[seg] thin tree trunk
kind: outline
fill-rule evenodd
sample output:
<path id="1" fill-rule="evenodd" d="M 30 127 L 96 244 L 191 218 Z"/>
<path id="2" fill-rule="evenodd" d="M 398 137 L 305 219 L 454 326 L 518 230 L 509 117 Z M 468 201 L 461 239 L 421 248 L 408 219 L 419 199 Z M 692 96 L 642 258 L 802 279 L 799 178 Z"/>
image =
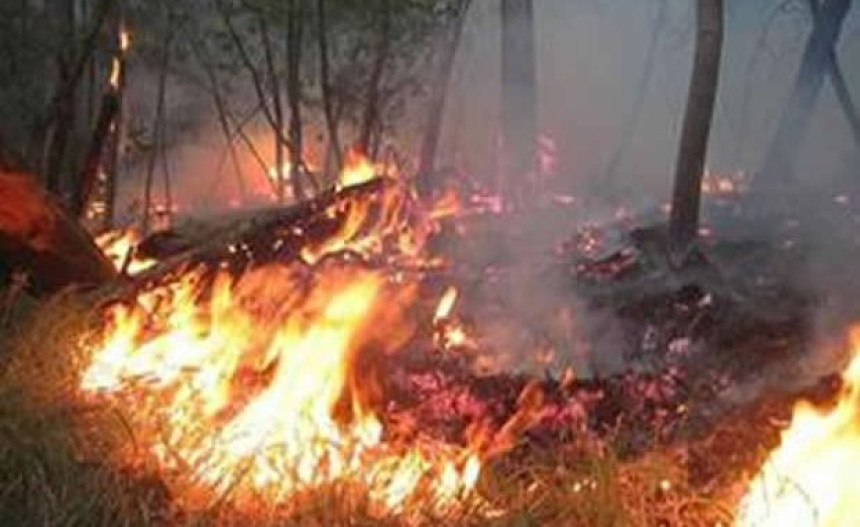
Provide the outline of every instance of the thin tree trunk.
<path id="1" fill-rule="evenodd" d="M 60 179 L 69 138 L 69 133 L 74 121 L 76 93 L 80 80 L 85 72 L 86 66 L 95 49 L 101 29 L 112 4 L 109 0 L 103 0 L 99 5 L 91 27 L 87 33 L 77 53 L 59 58 L 58 63 L 60 75 L 48 106 L 47 118 L 37 129 L 44 134 L 43 163 L 43 177 L 50 192 L 60 192 Z M 65 44 L 77 50 L 73 30 L 71 38 Z M 67 6 L 60 5 L 62 13 L 56 15 L 68 17 Z M 63 27 L 73 26 L 74 16 L 70 20 L 66 20 Z"/>
<path id="2" fill-rule="evenodd" d="M 290 178 L 293 194 L 297 200 L 303 200 L 307 198 L 307 193 L 302 179 L 304 163 L 303 154 L 303 140 L 301 110 L 301 86 L 300 71 L 302 51 L 301 47 L 303 26 L 303 11 L 300 4 L 297 0 L 289 0 L 287 7 L 288 11 L 287 16 L 287 93 L 290 110 L 289 132 Z"/>
<path id="3" fill-rule="evenodd" d="M 118 106 L 116 117 L 111 131 L 107 153 L 107 159 L 105 164 L 104 199 L 105 207 L 103 219 L 103 230 L 112 230 L 116 213 L 116 197 L 119 178 L 120 154 L 123 138 L 125 112 L 123 108 L 126 83 L 126 55 L 127 51 L 124 47 L 123 33 L 125 29 L 124 10 L 123 2 L 119 1 L 115 12 L 114 37 L 117 49 L 116 56 L 118 70 L 115 88 L 117 92 Z"/>
<path id="4" fill-rule="evenodd" d="M 602 178 L 603 184 L 610 190 L 615 189 L 615 182 L 620 164 L 629 148 L 639 121 L 645 106 L 646 95 L 653 75 L 658 46 L 666 21 L 668 9 L 668 0 L 659 0 L 657 11 L 643 64 L 642 74 L 636 88 L 636 95 L 628 116 L 622 123 L 622 134 L 618 144 L 613 152 Z"/>
<path id="5" fill-rule="evenodd" d="M 419 162 L 417 185 L 420 192 L 424 195 L 428 195 L 432 189 L 432 178 L 435 168 L 435 161 L 442 129 L 442 125 L 448 89 L 459 44 L 464 27 L 471 0 L 460 0 L 457 7 L 457 11 L 448 29 L 432 88 L 424 132 Z"/>
<path id="6" fill-rule="evenodd" d="M 536 139 L 537 135 L 535 46 L 533 4 L 532 0 L 502 0 L 501 18 L 502 27 L 502 151 L 499 156 L 501 163 L 499 191 L 511 196 L 518 206 L 524 205 L 531 190 L 530 178 L 534 177 L 536 164 Z"/>
<path id="7" fill-rule="evenodd" d="M 77 179 L 75 191 L 72 202 L 72 215 L 78 218 L 83 218 L 88 204 L 97 185 L 99 170 L 106 142 L 111 134 L 111 126 L 115 124 L 115 118 L 119 109 L 119 96 L 117 90 L 111 90 L 103 96 L 102 106 L 92 136 L 88 152 L 84 161 L 83 169 Z"/>
<path id="8" fill-rule="evenodd" d="M 329 142 L 329 150 L 334 157 L 335 167 L 337 174 L 341 171 L 343 163 L 337 123 L 334 115 L 333 98 L 330 81 L 330 70 L 328 44 L 325 0 L 317 0 L 317 27 L 319 51 L 320 79 L 323 107 L 326 123 Z M 326 179 L 329 180 L 329 174 L 325 173 Z M 326 171 L 329 165 L 326 164 Z"/>
<path id="9" fill-rule="evenodd" d="M 164 118 L 167 89 L 167 77 L 173 32 L 173 18 L 172 13 L 168 13 L 168 18 L 163 43 L 162 54 L 160 58 L 158 86 L 154 132 L 154 140 L 148 161 L 144 193 L 144 206 L 141 232 L 145 235 L 149 233 L 150 227 L 150 215 L 152 200 L 152 192 L 156 161 L 160 151 L 161 145 L 164 140 Z"/>
<path id="10" fill-rule="evenodd" d="M 835 47 L 830 49 L 827 55 L 825 67 L 827 68 L 837 99 L 842 109 L 848 124 L 854 137 L 855 144 L 860 148 L 860 116 L 852 97 L 841 69 Z M 808 0 L 808 4 L 813 21 L 816 25 L 820 14 L 820 9 L 818 0 Z"/>
<path id="11" fill-rule="evenodd" d="M 258 19 L 269 81 L 273 107 L 274 129 L 275 169 L 277 182 L 276 191 L 278 203 L 283 204 L 286 196 L 286 192 L 284 167 L 285 163 L 284 152 L 284 142 L 281 137 L 284 126 L 284 115 L 281 98 L 281 92 L 279 80 L 275 66 L 268 28 L 263 15 L 258 15 Z"/>
<path id="12" fill-rule="evenodd" d="M 357 147 L 363 154 L 368 155 L 371 144 L 372 135 L 380 117 L 380 95 L 382 78 L 390 51 L 392 26 L 392 0 L 380 0 L 380 22 L 379 37 L 377 43 L 375 57 L 368 83 L 363 117 L 361 125 Z"/>
<path id="13" fill-rule="evenodd" d="M 181 28 L 186 38 L 191 44 L 191 49 L 193 54 L 202 68 L 209 82 L 208 91 L 213 100 L 222 134 L 224 135 L 226 147 L 232 163 L 237 180 L 237 186 L 240 196 L 242 203 L 248 198 L 242 169 L 233 139 L 233 133 L 230 128 L 230 120 L 232 115 L 222 94 L 215 71 L 211 63 L 202 51 L 203 45 L 188 29 L 184 23 Z M 265 163 L 261 161 L 261 167 L 264 172 L 269 170 Z"/>
<path id="14" fill-rule="evenodd" d="M 677 264 L 684 264 L 698 232 L 701 194 L 701 183 L 705 165 L 708 143 L 719 81 L 724 25 L 723 0 L 698 0 L 696 9 L 697 31 L 694 61 L 675 171 L 675 177 L 669 228 L 669 247 L 673 261 Z"/>
<path id="15" fill-rule="evenodd" d="M 762 193 L 769 185 L 792 180 L 795 165 L 809 125 L 814 107 L 824 81 L 824 74 L 828 71 L 827 64 L 832 55 L 839 38 L 844 20 L 852 0 L 827 0 L 816 17 L 814 26 L 803 55 L 800 67 L 790 97 L 778 123 L 775 135 L 766 155 L 765 160 L 754 181 L 756 193 Z"/>

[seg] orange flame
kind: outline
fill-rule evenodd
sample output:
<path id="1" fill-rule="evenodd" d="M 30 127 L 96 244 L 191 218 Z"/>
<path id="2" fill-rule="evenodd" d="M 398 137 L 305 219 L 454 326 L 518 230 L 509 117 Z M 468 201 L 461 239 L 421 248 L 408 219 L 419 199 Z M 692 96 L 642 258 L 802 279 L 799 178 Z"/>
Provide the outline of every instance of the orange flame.
<path id="1" fill-rule="evenodd" d="M 451 500 L 474 488 L 480 468 L 478 454 L 462 448 L 427 442 L 408 448 L 383 440 L 383 426 L 374 411 L 375 395 L 372 365 L 379 355 L 393 351 L 411 335 L 402 316 L 405 304 L 412 300 L 415 287 L 399 285 L 392 289 L 380 272 L 326 268 L 321 270 L 311 291 L 305 293 L 299 269 L 273 265 L 253 271 L 234 281 L 223 273 L 216 277 L 209 302 L 203 302 L 205 281 L 202 272 L 193 272 L 174 283 L 148 291 L 138 300 L 141 307 L 117 306 L 111 310 L 112 320 L 108 334 L 82 378 L 81 388 L 92 393 L 109 393 L 135 401 L 132 419 L 139 436 L 168 473 L 179 473 L 182 467 L 191 467 L 190 473 L 182 473 L 175 482 L 191 504 L 195 493 L 220 494 L 232 489 L 237 500 L 288 502 L 303 491 L 343 482 L 363 485 L 379 512 L 397 512 L 416 499 L 449 507 Z"/>
<path id="2" fill-rule="evenodd" d="M 441 320 L 449 318 L 455 305 L 457 298 L 457 290 L 454 286 L 449 286 L 441 298 L 436 310 L 434 318 L 434 322 L 438 322 Z"/>
<path id="3" fill-rule="evenodd" d="M 473 494 L 485 457 L 512 442 L 507 430 L 500 435 L 501 446 L 488 434 L 474 436 L 472 446 L 456 446 L 419 435 L 406 440 L 386 431 L 377 411 L 382 402 L 380 366 L 383 356 L 398 351 L 412 336 L 415 329 L 407 307 L 416 299 L 417 283 L 407 275 L 362 267 L 339 260 L 320 261 L 326 255 L 347 250 L 378 259 L 390 253 L 401 255 L 385 262 L 421 262 L 424 244 L 433 227 L 429 214 L 421 213 L 407 188 L 397 182 L 383 186 L 373 199 L 345 198 L 323 214 L 342 218 L 342 227 L 330 239 L 303 254 L 317 264 L 312 275 L 305 265 L 274 264 L 250 270 L 235 278 L 223 271 L 211 278 L 204 269 L 188 271 L 141 292 L 133 303 L 111 306 L 104 334 L 92 348 L 92 356 L 79 384 L 89 396 L 109 398 L 127 409 L 136 440 L 157 463 L 180 503 L 191 508 L 224 497 L 239 506 L 276 505 L 287 510 L 300 506 L 309 491 L 334 487 L 358 488 L 366 495 L 373 514 L 447 513 Z"/>
<path id="4" fill-rule="evenodd" d="M 118 271 L 125 270 L 128 275 L 136 275 L 156 265 L 157 261 L 153 259 L 140 257 L 136 254 L 138 246 L 142 240 L 139 233 L 133 229 L 108 231 L 95 238 L 97 245 Z"/>
<path id="5" fill-rule="evenodd" d="M 860 512 L 860 483 L 855 475 L 860 471 L 860 345 L 860 328 L 853 328 L 850 336 L 854 357 L 843 376 L 845 387 L 835 407 L 829 411 L 822 411 L 805 402 L 796 404 L 792 425 L 783 432 L 781 445 L 773 451 L 750 485 L 740 507 L 738 526 L 743 527 L 780 527 L 789 525 L 799 527 L 847 527 L 856 525 Z"/>
<path id="6" fill-rule="evenodd" d="M 344 165 L 339 177 L 338 188 L 344 188 L 361 184 L 369 181 L 377 177 L 392 177 L 396 176 L 382 163 L 372 163 L 360 150 L 351 147 L 346 153 L 344 161 Z"/>
<path id="7" fill-rule="evenodd" d="M 109 83 L 112 88 L 117 89 L 119 88 L 122 65 L 125 56 L 131 44 L 131 35 L 127 28 L 123 27 L 120 32 L 119 37 L 119 51 L 117 55 L 113 57 L 111 71 L 109 79 Z"/>

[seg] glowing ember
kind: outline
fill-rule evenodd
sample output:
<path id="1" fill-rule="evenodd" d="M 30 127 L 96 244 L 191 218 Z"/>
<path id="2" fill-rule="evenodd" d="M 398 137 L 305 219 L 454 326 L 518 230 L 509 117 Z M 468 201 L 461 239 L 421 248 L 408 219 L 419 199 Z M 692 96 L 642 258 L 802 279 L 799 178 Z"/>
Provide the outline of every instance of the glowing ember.
<path id="1" fill-rule="evenodd" d="M 772 453 L 752 482 L 741 504 L 738 525 L 742 527 L 781 527 L 789 525 L 799 527 L 848 527 L 857 525 L 860 485 L 855 475 L 860 471 L 860 372 L 860 328 L 855 328 L 850 335 L 854 358 L 843 375 L 845 387 L 835 407 L 829 411 L 818 410 L 804 401 L 796 405 L 792 425 L 783 432 L 781 445 Z"/>
<path id="2" fill-rule="evenodd" d="M 124 271 L 129 275 L 134 275 L 142 272 L 156 265 L 157 261 L 152 259 L 139 257 L 137 253 L 137 247 L 141 241 L 140 234 L 134 229 L 108 231 L 98 236 L 95 241 L 98 246 L 118 271 Z"/>
<path id="3" fill-rule="evenodd" d="M 708 171 L 706 171 L 702 180 L 702 193 L 708 196 L 728 198 L 729 197 L 735 197 L 746 192 L 748 185 L 746 173 L 742 171 L 738 171 L 733 173 L 724 174 Z"/>

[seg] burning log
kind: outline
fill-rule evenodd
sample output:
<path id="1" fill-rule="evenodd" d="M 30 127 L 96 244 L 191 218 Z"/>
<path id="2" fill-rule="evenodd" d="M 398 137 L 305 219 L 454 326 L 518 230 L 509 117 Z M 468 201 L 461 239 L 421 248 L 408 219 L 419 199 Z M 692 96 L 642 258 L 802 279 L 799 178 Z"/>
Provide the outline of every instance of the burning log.
<path id="1" fill-rule="evenodd" d="M 80 225 L 72 218 L 27 174 L 9 171 L 0 171 L 0 257 L 6 270 L 23 270 L 29 272 L 29 291 L 35 294 L 50 294 L 73 284 L 102 285 L 116 280 L 118 275 L 107 259 Z"/>
<path id="2" fill-rule="evenodd" d="M 300 258 L 301 249 L 319 242 L 337 231 L 343 218 L 326 214 L 331 210 L 352 200 L 371 201 L 393 185 L 389 180 L 379 178 L 342 189 L 332 189 L 314 198 L 289 207 L 264 210 L 208 236 L 208 241 L 188 248 L 166 259 L 152 269 L 139 275 L 136 279 L 137 284 L 152 283 L 184 266 L 202 264 L 216 265 L 225 262 L 231 263 L 234 269 L 240 269 L 252 261 L 291 261 Z M 144 246 L 156 244 L 148 239 L 143 242 Z M 174 246 L 180 248 L 186 244 L 179 243 Z"/>

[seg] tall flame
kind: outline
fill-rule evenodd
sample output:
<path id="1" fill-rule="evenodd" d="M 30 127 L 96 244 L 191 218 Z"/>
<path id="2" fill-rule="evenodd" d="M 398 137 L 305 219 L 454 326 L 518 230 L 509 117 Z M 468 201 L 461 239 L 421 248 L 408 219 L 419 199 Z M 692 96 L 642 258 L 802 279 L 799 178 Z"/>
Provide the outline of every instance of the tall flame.
<path id="1" fill-rule="evenodd" d="M 853 328 L 850 337 L 854 357 L 843 376 L 845 386 L 836 406 L 828 411 L 822 411 L 805 402 L 796 405 L 792 425 L 783 432 L 781 445 L 771 453 L 760 471 L 753 480 L 741 504 L 738 525 L 742 527 L 849 527 L 856 526 L 860 515 L 860 483 L 856 476 L 860 471 L 860 328 Z"/>

